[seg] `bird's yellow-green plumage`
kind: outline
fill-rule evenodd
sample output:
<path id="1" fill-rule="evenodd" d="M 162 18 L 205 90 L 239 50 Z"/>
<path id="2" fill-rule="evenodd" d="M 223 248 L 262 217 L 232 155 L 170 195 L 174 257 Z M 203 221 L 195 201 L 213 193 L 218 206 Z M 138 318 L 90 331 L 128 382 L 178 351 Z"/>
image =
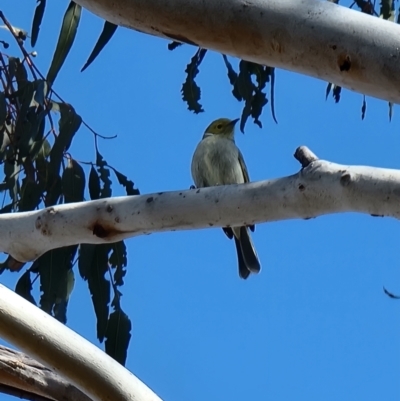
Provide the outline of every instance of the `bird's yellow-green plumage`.
<path id="1" fill-rule="evenodd" d="M 221 118 L 212 122 L 206 129 L 203 136 L 194 153 L 192 161 L 191 170 L 193 179 L 197 187 L 203 187 L 246 183 L 250 181 L 246 165 L 242 154 L 235 144 L 234 137 L 234 129 L 238 119 L 232 120 L 225 118 Z M 247 278 L 251 272 L 258 273 L 261 267 L 254 247 L 249 234 L 248 227 L 240 227 L 224 228 L 224 231 L 229 238 L 234 238 L 238 256 L 239 274 L 241 278 Z M 254 231 L 254 226 L 250 226 L 250 230 Z"/>

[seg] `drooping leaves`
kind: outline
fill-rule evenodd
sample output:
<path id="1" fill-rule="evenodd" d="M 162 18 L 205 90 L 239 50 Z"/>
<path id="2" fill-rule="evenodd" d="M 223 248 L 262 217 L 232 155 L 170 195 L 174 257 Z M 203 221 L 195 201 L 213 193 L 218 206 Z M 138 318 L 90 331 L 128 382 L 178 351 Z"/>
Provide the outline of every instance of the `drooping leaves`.
<path id="1" fill-rule="evenodd" d="M 74 136 L 78 130 L 82 122 L 82 118 L 77 114 L 71 105 L 64 103 L 52 102 L 52 110 L 60 112 L 59 127 L 59 133 L 50 152 L 50 165 L 53 173 L 58 174 L 64 152 L 68 150 L 70 146 Z"/>
<path id="2" fill-rule="evenodd" d="M 101 33 L 96 44 L 84 66 L 82 67 L 81 72 L 83 72 L 96 58 L 114 34 L 118 26 L 107 21 L 105 21 L 102 32 Z"/>
<path id="3" fill-rule="evenodd" d="M 82 120 L 71 105 L 63 103 L 52 102 L 52 110 L 60 112 L 59 127 L 59 133 L 50 152 L 50 161 L 40 161 L 40 166 L 42 174 L 42 178 L 46 176 L 46 186 L 45 188 L 47 192 L 45 200 L 45 205 L 50 206 L 57 203 L 62 193 L 62 186 L 60 172 L 61 163 L 63 158 L 64 152 L 68 150 L 75 134 L 81 125 Z"/>
<path id="4" fill-rule="evenodd" d="M 223 56 L 224 61 L 227 68 L 228 78 L 233 88 L 232 92 L 235 98 L 239 101 L 244 101 L 244 106 L 241 117 L 240 126 L 241 131 L 244 132 L 245 125 L 248 118 L 252 117 L 255 123 L 261 128 L 262 124 L 259 119 L 261 115 L 263 108 L 268 102 L 268 100 L 264 91 L 267 83 L 272 82 L 274 70 L 273 68 L 242 60 L 239 63 L 239 74 L 235 71 L 228 59 L 224 54 Z M 276 122 L 275 112 L 271 103 L 272 116 Z M 271 84 L 271 101 L 273 97 L 273 87 Z M 252 80 L 254 75 L 255 82 Z"/>
<path id="5" fill-rule="evenodd" d="M 32 295 L 32 283 L 29 270 L 27 270 L 19 279 L 17 283 L 15 288 L 15 292 L 33 304 L 36 305 L 35 299 Z"/>
<path id="6" fill-rule="evenodd" d="M 56 204 L 83 201 L 86 183 L 84 171 L 78 162 L 67 153 L 75 135 L 83 121 L 71 105 L 51 100 L 54 95 L 51 86 L 70 48 L 79 22 L 80 8 L 71 2 L 65 16 L 53 62 L 48 74 L 49 82 L 43 79 L 29 79 L 28 60 L 9 57 L 6 78 L 3 82 L 4 91 L 0 91 L 0 160 L 4 165 L 4 182 L 0 184 L 0 192 L 10 199 L 4 200 L 0 213 L 34 210 L 43 200 L 45 207 Z M 125 362 L 130 337 L 131 323 L 120 307 L 121 292 L 117 288 L 123 284 L 127 263 L 127 252 L 123 241 L 114 244 L 96 245 L 82 245 L 80 249 L 79 269 L 82 276 L 87 280 L 97 319 L 97 334 L 100 341 L 107 340 L 106 350 L 121 363 Z M 17 282 L 16 291 L 34 303 L 32 292 L 32 274 L 39 276 L 41 294 L 39 303 L 41 308 L 62 322 L 66 323 L 69 298 L 75 282 L 73 267 L 78 246 L 74 245 L 52 250 L 39 257 Z M 114 171 L 119 182 L 125 188 L 127 195 L 134 195 L 139 193 L 130 179 L 107 164 L 98 151 L 96 157 L 96 166 L 91 168 L 89 179 L 89 192 L 92 199 L 111 196 L 110 168 Z M 39 0 L 32 27 L 34 44 L 37 40 L 46 1 Z M 9 257 L 0 266 L 0 270 L 20 271 L 25 265 Z M 49 111 L 59 113 L 58 130 Z M 112 314 L 109 310 L 112 287 L 114 293 Z M 98 44 L 105 40 L 104 33 Z M 98 47 L 92 55 L 99 51 Z"/>
<path id="7" fill-rule="evenodd" d="M 325 95 L 326 101 L 331 91 L 333 85 L 332 83 L 328 83 L 327 88 L 326 86 L 326 91 Z"/>
<path id="8" fill-rule="evenodd" d="M 98 172 L 92 167 L 90 172 L 89 181 L 89 192 L 92 200 L 101 198 L 110 197 L 112 193 L 111 186 L 112 182 L 110 178 L 110 168 L 114 171 L 120 185 L 124 187 L 128 196 L 135 195 L 139 195 L 140 193 L 138 189 L 134 187 L 134 183 L 130 180 L 123 174 L 118 171 L 114 168 L 108 165 L 108 164 L 98 150 L 96 152 L 96 164 Z M 103 183 L 103 187 L 101 189 L 100 181 Z"/>
<path id="9" fill-rule="evenodd" d="M 66 310 L 70 294 L 73 288 L 74 279 L 72 270 L 74 258 L 78 247 L 74 245 L 49 251 L 37 259 L 33 264 L 32 269 L 37 270 L 40 275 L 40 288 L 42 292 L 40 300 L 40 307 L 45 311 L 64 323 L 66 323 Z"/>
<path id="10" fill-rule="evenodd" d="M 342 87 L 335 85 L 333 85 L 333 87 L 332 94 L 336 104 L 337 103 L 341 100 L 340 99 Z"/>
<path id="11" fill-rule="evenodd" d="M 97 320 L 97 337 L 101 343 L 102 342 L 106 334 L 109 313 L 110 295 L 110 282 L 104 277 L 108 270 L 108 256 L 110 249 L 110 245 L 108 244 L 95 245 L 89 244 L 80 244 L 79 261 L 79 269 L 81 277 L 88 282 L 88 286 L 91 296 Z"/>
<path id="12" fill-rule="evenodd" d="M 114 354 L 109 354 L 122 363 L 122 359 L 116 357 L 124 350 L 126 351 L 129 341 L 131 328 L 129 319 L 120 316 L 122 326 L 118 329 L 118 320 L 114 320 L 121 311 L 119 301 L 121 294 L 117 287 L 123 285 L 123 278 L 126 274 L 127 258 L 125 242 L 121 241 L 113 244 L 103 244 L 99 245 L 85 244 L 81 244 L 79 254 L 79 269 L 81 277 L 88 282 L 88 287 L 91 294 L 97 320 L 97 337 L 102 342 L 106 337 L 108 342 L 105 346 Z M 114 269 L 113 281 L 114 297 L 112 304 L 114 311 L 111 315 L 109 311 L 111 286 L 109 280 L 106 279 L 106 275 L 109 269 Z M 129 327 L 125 326 L 129 321 Z M 128 336 L 126 340 L 122 339 Z M 119 350 L 117 354 L 113 353 Z"/>
<path id="13" fill-rule="evenodd" d="M 96 154 L 96 165 L 98 169 L 100 181 L 103 183 L 103 187 L 101 188 L 100 197 L 101 198 L 111 197 L 112 193 L 111 185 L 112 183 L 110 179 L 110 170 L 106 167 L 107 163 L 104 159 L 102 155 L 97 151 Z"/>
<path id="14" fill-rule="evenodd" d="M 366 107 L 367 107 L 365 95 L 363 97 L 363 101 L 361 111 L 361 116 L 362 120 L 364 120 L 366 111 Z"/>
<path id="15" fill-rule="evenodd" d="M 270 87 L 271 85 L 270 97 L 271 103 L 270 101 L 271 107 L 271 113 L 274 120 L 276 124 L 278 123 L 277 120 L 275 110 L 275 68 L 271 68 L 271 82 Z"/>
<path id="16" fill-rule="evenodd" d="M 47 76 L 47 80 L 51 86 L 52 85 L 64 63 L 74 41 L 79 23 L 81 14 L 81 6 L 72 1 L 71 0 L 64 16 L 56 48 Z"/>
<path id="17" fill-rule="evenodd" d="M 131 333 L 132 325 L 130 320 L 128 316 L 124 313 L 122 309 L 118 307 L 110 315 L 108 322 L 107 329 L 105 335 L 106 338 L 105 343 L 105 349 L 106 353 L 116 360 L 122 365 L 125 365 L 126 360 L 127 356 L 127 351 L 131 337 Z"/>
<path id="18" fill-rule="evenodd" d="M 119 184 L 126 188 L 126 193 L 128 196 L 133 195 L 139 195 L 140 193 L 139 189 L 134 188 L 134 183 L 130 180 L 124 175 L 113 168 L 113 170 L 118 180 Z"/>
<path id="19" fill-rule="evenodd" d="M 187 74 L 186 79 L 182 86 L 181 92 L 183 101 L 187 102 L 188 110 L 192 111 L 196 114 L 204 111 L 199 101 L 201 97 L 201 91 L 198 85 L 196 84 L 195 79 L 199 71 L 199 67 L 207 51 L 206 49 L 199 48 L 187 66 L 185 70 L 186 74 Z"/>
<path id="20" fill-rule="evenodd" d="M 106 333 L 105 349 L 106 353 L 123 365 L 125 364 L 127 355 L 127 350 L 130 342 L 132 325 L 130 319 L 122 310 L 120 304 L 121 292 L 116 288 L 123 285 L 123 278 L 126 274 L 127 256 L 125 242 L 121 241 L 112 245 L 112 252 L 109 258 L 109 263 L 111 268 L 115 269 L 114 276 L 114 297 L 112 304 L 114 310 L 110 315 L 108 321 Z"/>
<path id="21" fill-rule="evenodd" d="M 328 83 L 326 90 L 326 99 L 327 99 L 330 93 L 331 92 L 332 92 L 332 96 L 335 102 L 335 103 L 339 103 L 341 97 L 342 87 L 334 84 L 332 83 Z M 361 115 L 363 120 L 365 118 L 366 106 L 365 97 L 364 99 L 362 109 L 362 113 Z M 364 107 L 365 104 L 365 109 Z"/>
<path id="22" fill-rule="evenodd" d="M 79 164 L 78 162 L 70 158 L 67 166 L 64 170 L 62 177 L 62 191 L 64 198 L 64 203 L 79 202 L 84 200 L 85 178 L 84 170 Z"/>
<path id="23" fill-rule="evenodd" d="M 20 198 L 18 206 L 18 210 L 22 212 L 25 211 L 30 211 L 36 209 L 40 202 L 43 191 L 37 182 L 31 177 L 28 174 L 22 181 L 20 193 Z"/>
<path id="24" fill-rule="evenodd" d="M 121 286 L 124 284 L 123 279 L 126 274 L 127 258 L 127 253 L 126 246 L 124 241 L 120 241 L 112 244 L 112 252 L 109 259 L 109 262 L 112 268 L 115 269 L 114 276 L 114 282 L 116 286 Z"/>
<path id="25" fill-rule="evenodd" d="M 15 207 L 18 200 L 19 186 L 18 178 L 19 174 L 20 168 L 15 158 L 11 149 L 9 149 L 7 153 L 6 159 L 4 163 L 4 172 L 5 176 L 4 181 L 6 183 L 8 191 L 9 191 L 9 195 Z"/>
<path id="26" fill-rule="evenodd" d="M 67 270 L 66 284 L 63 288 L 62 296 L 57 299 L 53 309 L 54 313 L 54 317 L 62 323 L 66 323 L 67 319 L 67 309 L 70 295 L 74 287 L 75 283 L 75 278 L 73 268 Z"/>
<path id="27" fill-rule="evenodd" d="M 31 35 L 31 45 L 33 48 L 36 44 L 38 36 L 40 30 L 40 26 L 42 21 L 46 5 L 46 0 L 37 0 L 38 3 L 36 7 L 32 24 Z"/>
<path id="28" fill-rule="evenodd" d="M 47 95 L 47 84 L 42 80 L 31 82 L 27 82 L 18 92 L 18 98 L 21 104 L 19 115 L 16 120 L 15 131 L 15 138 L 14 143 L 19 147 L 19 157 L 24 158 L 30 154 L 35 141 L 39 141 L 42 139 L 45 126 L 45 117 L 48 113 L 48 110 L 43 106 Z"/>
<path id="29" fill-rule="evenodd" d="M 236 83 L 238 78 L 238 74 L 237 73 L 232 66 L 228 59 L 226 55 L 223 55 L 223 59 L 226 67 L 227 69 L 227 73 L 229 81 L 233 88 L 232 92 L 235 98 L 240 102 L 243 98 L 240 93 L 237 89 Z"/>
<path id="30" fill-rule="evenodd" d="M 100 189 L 101 191 L 100 184 L 100 180 L 98 175 L 96 171 L 92 165 L 89 176 L 89 183 L 88 183 L 90 199 L 95 200 L 100 198 Z"/>

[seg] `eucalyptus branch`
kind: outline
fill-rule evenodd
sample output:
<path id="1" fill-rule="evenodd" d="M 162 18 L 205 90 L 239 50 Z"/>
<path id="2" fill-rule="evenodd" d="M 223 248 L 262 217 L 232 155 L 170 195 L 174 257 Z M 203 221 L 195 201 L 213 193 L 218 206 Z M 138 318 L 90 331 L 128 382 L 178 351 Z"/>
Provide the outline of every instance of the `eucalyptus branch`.
<path id="1" fill-rule="evenodd" d="M 36 211 L 0 215 L 0 250 L 13 256 L 17 261 L 24 262 L 35 259 L 48 250 L 83 243 L 99 244 L 116 242 L 131 237 L 157 232 L 197 229 L 213 227 L 239 226 L 291 219 L 306 219 L 332 213 L 355 212 L 400 219 L 400 170 L 395 170 L 361 166 L 345 166 L 318 159 L 307 147 L 299 147 L 294 155 L 302 165 L 302 169 L 296 174 L 278 179 L 241 184 L 135 196 L 108 198 L 87 202 L 59 205 Z"/>
<path id="2" fill-rule="evenodd" d="M 94 401 L 118 400 L 152 401 L 162 401 L 159 397 L 129 371 L 94 345 L 46 313 L 4 286 L 0 284 L 0 336 L 24 351 L 44 364 L 56 374 L 68 378 L 75 388 L 76 398 L 63 398 L 60 393 L 55 393 L 54 400 L 79 400 L 85 401 L 89 398 Z M 17 367 L 24 368 L 23 364 L 12 365 L 11 375 L 19 373 Z M 42 382 L 42 386 L 37 386 L 38 392 L 44 388 Z M 36 364 L 36 369 L 43 370 L 42 366 Z M 50 373 L 47 369 L 45 377 L 49 377 Z M 85 393 L 87 397 L 83 397 L 81 392 Z"/>
<path id="3" fill-rule="evenodd" d="M 316 0 L 231 0 L 227 1 L 205 0 L 76 0 L 76 2 L 111 23 L 167 39 L 190 44 L 261 64 L 293 71 L 312 76 L 361 93 L 383 99 L 395 103 L 400 103 L 400 25 L 326 1 Z M 207 24 L 203 22 L 207 15 Z"/>

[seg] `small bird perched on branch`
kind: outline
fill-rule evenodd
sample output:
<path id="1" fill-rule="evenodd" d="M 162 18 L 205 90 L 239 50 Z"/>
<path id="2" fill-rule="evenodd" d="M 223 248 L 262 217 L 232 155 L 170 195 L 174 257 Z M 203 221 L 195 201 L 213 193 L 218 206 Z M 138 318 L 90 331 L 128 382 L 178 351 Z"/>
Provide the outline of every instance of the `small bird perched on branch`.
<path id="1" fill-rule="evenodd" d="M 191 169 L 192 176 L 197 188 L 204 187 L 246 183 L 250 181 L 247 169 L 242 154 L 236 145 L 234 139 L 234 129 L 238 119 L 231 120 L 226 118 L 222 118 L 212 122 L 205 131 L 202 139 L 195 150 L 192 160 Z M 239 274 L 241 278 L 246 279 L 252 273 L 258 273 L 261 268 L 259 260 L 248 230 L 246 226 L 236 227 L 223 228 L 224 232 L 230 239 L 234 238 L 237 251 Z M 254 224 L 249 227 L 254 232 Z"/>

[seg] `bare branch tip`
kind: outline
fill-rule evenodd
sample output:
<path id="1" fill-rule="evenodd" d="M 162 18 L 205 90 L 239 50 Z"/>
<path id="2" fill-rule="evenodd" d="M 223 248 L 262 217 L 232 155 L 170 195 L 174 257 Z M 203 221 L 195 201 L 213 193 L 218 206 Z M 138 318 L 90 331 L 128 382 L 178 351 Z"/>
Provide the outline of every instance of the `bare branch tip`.
<path id="1" fill-rule="evenodd" d="M 294 155 L 295 159 L 299 161 L 303 168 L 307 167 L 309 164 L 317 160 L 318 160 L 318 158 L 308 147 L 304 146 L 299 146 L 296 150 Z"/>

